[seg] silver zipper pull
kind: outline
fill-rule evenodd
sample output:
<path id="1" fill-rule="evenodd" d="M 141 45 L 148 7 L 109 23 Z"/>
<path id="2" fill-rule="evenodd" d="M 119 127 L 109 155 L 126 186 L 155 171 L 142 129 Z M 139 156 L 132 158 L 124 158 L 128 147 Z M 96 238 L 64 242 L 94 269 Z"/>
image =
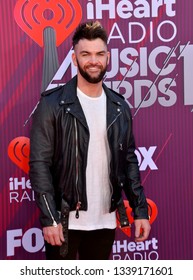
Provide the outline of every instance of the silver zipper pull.
<path id="1" fill-rule="evenodd" d="M 53 221 L 53 226 L 56 227 L 58 226 L 56 222 L 57 221 Z"/>
<path id="2" fill-rule="evenodd" d="M 78 202 L 76 206 L 76 212 L 75 216 L 78 220 L 79 216 L 79 210 L 81 206 L 81 202 Z"/>

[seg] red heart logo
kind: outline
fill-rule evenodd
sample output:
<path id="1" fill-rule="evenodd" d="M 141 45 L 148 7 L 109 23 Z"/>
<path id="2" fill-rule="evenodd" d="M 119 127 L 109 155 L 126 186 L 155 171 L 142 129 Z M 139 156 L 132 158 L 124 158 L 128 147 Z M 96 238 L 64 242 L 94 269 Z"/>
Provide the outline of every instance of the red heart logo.
<path id="1" fill-rule="evenodd" d="M 29 157 L 30 143 L 30 139 L 26 137 L 22 136 L 14 139 L 9 143 L 8 150 L 8 155 L 11 160 L 22 170 L 27 174 L 29 173 Z"/>
<path id="2" fill-rule="evenodd" d="M 38 0 L 18 0 L 15 6 L 14 11 L 14 16 L 15 20 L 22 30 L 26 33 L 38 44 L 43 48 L 44 42 L 44 28 L 50 27 L 54 29 L 56 34 L 56 46 L 59 46 L 72 32 L 76 28 L 80 22 L 82 18 L 82 9 L 80 3 L 76 0 L 66 1 L 68 0 L 52 0 L 48 1 Z"/>
<path id="3" fill-rule="evenodd" d="M 156 205 L 152 200 L 148 199 L 147 198 L 148 208 L 148 214 L 150 218 L 150 224 L 152 224 L 155 220 L 157 216 L 158 212 L 157 206 Z M 126 200 L 124 200 L 124 204 L 126 209 L 127 216 L 129 220 L 129 221 L 131 225 L 134 221 L 134 219 L 132 213 L 132 208 L 130 206 L 128 201 Z M 119 220 L 117 217 L 117 224 L 118 228 L 120 228 L 122 232 L 123 232 L 129 237 L 131 237 L 131 228 L 129 227 L 122 228 L 121 229 Z"/>

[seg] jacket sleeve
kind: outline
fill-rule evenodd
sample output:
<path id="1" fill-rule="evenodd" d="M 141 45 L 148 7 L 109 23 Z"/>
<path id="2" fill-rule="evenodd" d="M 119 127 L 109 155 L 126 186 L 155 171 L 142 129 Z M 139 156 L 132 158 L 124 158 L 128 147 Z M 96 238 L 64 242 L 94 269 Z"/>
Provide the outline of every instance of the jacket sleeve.
<path id="1" fill-rule="evenodd" d="M 126 167 L 128 185 L 124 185 L 124 191 L 131 207 L 133 211 L 134 217 L 134 219 L 149 219 L 148 212 L 148 206 L 144 192 L 144 189 L 141 183 L 139 167 L 137 157 L 135 153 L 135 149 L 136 149 L 132 126 L 132 117 L 129 109 L 129 129 L 127 133 L 127 146 L 126 163 L 127 169 Z"/>
<path id="2" fill-rule="evenodd" d="M 42 226 L 56 226 L 59 221 L 59 214 L 56 209 L 54 187 L 52 183 L 52 161 L 54 150 L 54 114 L 52 108 L 47 103 L 45 97 L 42 97 L 33 116 L 32 122 L 32 126 L 30 134 L 30 159 L 29 163 L 30 167 L 29 175 L 31 183 L 32 188 L 35 194 L 35 200 L 40 210 L 40 222 Z"/>

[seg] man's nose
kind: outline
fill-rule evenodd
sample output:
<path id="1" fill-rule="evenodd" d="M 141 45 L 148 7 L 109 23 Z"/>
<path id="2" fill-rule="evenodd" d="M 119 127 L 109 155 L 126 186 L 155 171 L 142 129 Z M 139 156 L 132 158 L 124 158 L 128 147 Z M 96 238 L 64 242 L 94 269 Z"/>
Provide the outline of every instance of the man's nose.
<path id="1" fill-rule="evenodd" d="M 98 58 L 95 56 L 91 56 L 90 59 L 90 63 L 95 64 L 99 63 L 98 62 Z"/>

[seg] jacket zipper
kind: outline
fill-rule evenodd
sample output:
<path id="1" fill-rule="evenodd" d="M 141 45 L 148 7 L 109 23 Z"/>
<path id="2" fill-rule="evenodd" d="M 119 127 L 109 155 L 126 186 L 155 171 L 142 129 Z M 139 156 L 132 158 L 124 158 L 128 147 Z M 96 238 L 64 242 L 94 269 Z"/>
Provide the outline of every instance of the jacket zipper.
<path id="1" fill-rule="evenodd" d="M 121 110 L 118 115 L 116 117 L 109 125 L 107 128 L 107 132 L 108 131 L 110 127 L 117 119 L 122 113 Z"/>
<path id="2" fill-rule="evenodd" d="M 112 125 L 122 113 L 121 110 L 118 115 L 116 117 L 109 125 L 107 128 L 107 133 L 109 129 Z M 111 194 L 111 198 L 113 193 L 113 188 L 111 182 L 108 183 L 110 183 Z M 110 181 L 110 179 L 108 180 Z M 108 136 L 108 133 L 107 134 Z"/>
<path id="3" fill-rule="evenodd" d="M 76 211 L 75 216 L 78 220 L 79 216 L 79 210 L 81 206 L 81 204 L 78 191 L 78 177 L 79 179 L 78 172 L 78 138 L 77 127 L 77 123 L 76 118 L 74 118 L 75 130 L 75 142 L 76 146 L 75 144 L 76 148 L 76 189 L 78 201 L 76 205 Z"/>
<path id="4" fill-rule="evenodd" d="M 49 206 L 48 202 L 46 198 L 46 196 L 47 195 L 43 194 L 43 198 L 46 205 L 48 211 L 50 215 L 53 222 L 52 226 L 53 225 L 55 227 L 57 227 L 57 224 L 53 216 Z"/>

